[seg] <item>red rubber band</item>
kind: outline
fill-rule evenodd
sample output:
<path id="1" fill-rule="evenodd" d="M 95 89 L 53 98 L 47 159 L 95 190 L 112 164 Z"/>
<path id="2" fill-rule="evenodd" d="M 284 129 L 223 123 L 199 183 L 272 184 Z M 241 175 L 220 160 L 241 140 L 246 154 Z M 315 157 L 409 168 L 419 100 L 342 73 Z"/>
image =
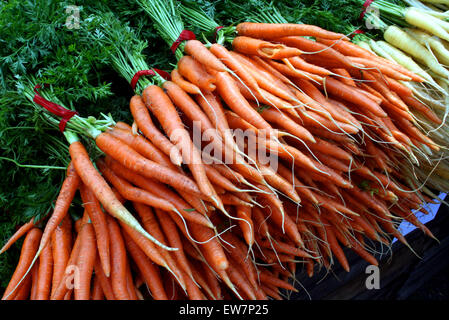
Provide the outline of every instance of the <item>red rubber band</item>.
<path id="1" fill-rule="evenodd" d="M 41 96 L 37 90 L 43 87 L 39 84 L 34 87 L 35 96 L 33 98 L 33 102 L 43 107 L 48 111 L 57 116 L 62 118 L 59 124 L 59 129 L 62 133 L 64 131 L 67 123 L 74 115 L 78 114 L 78 112 L 64 108 L 62 106 L 47 100 Z M 45 87 L 48 87 L 48 84 L 44 84 Z"/>
<path id="2" fill-rule="evenodd" d="M 142 70 L 137 72 L 133 77 L 130 84 L 133 90 L 135 90 L 135 88 L 140 77 L 145 75 L 149 75 L 154 76 L 156 71 L 161 77 L 162 77 L 166 80 L 170 80 L 170 75 L 168 72 L 158 69 L 155 69 L 151 70 Z"/>
<path id="3" fill-rule="evenodd" d="M 176 51 L 182 41 L 189 40 L 195 40 L 196 38 L 195 34 L 191 31 L 187 30 L 183 30 L 175 41 L 170 48 L 170 49 L 174 55 Z"/>
<path id="4" fill-rule="evenodd" d="M 215 28 L 214 35 L 214 42 L 216 42 L 218 31 L 224 28 L 223 26 L 219 26 Z"/>
<path id="5" fill-rule="evenodd" d="M 364 16 L 368 8 L 374 0 L 366 0 L 364 4 L 363 3 L 363 8 L 364 8 L 360 15 L 359 19 L 363 19 Z"/>
<path id="6" fill-rule="evenodd" d="M 364 34 L 366 33 L 362 30 L 358 29 L 354 31 L 350 36 L 352 38 L 357 34 Z"/>

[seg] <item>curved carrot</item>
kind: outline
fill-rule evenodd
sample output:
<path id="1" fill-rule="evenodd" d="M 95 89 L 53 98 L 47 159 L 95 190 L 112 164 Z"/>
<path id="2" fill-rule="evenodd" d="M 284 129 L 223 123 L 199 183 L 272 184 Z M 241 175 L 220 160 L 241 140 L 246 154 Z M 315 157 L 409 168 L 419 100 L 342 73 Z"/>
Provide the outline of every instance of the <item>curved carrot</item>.
<path id="1" fill-rule="evenodd" d="M 99 255 L 101 260 L 102 266 L 106 275 L 109 276 L 110 272 L 110 252 L 109 245 L 110 241 L 109 237 L 108 230 L 105 213 L 103 211 L 98 200 L 93 193 L 88 187 L 81 183 L 80 190 L 81 198 L 83 202 L 84 207 L 87 211 L 87 213 L 91 219 L 95 234 Z"/>
<path id="2" fill-rule="evenodd" d="M 203 65 L 196 60 L 190 56 L 183 56 L 178 62 L 177 67 L 180 74 L 182 76 L 196 86 L 203 90 L 212 91 L 216 89 L 215 82 L 215 78 L 207 72 Z"/>
<path id="3" fill-rule="evenodd" d="M 223 63 L 218 59 L 206 48 L 204 44 L 197 40 L 188 40 L 185 45 L 184 50 L 187 54 L 191 56 L 204 65 L 208 68 L 213 69 L 217 71 L 225 71 L 227 70 Z"/>
<path id="4" fill-rule="evenodd" d="M 172 204 L 165 200 L 160 198 L 154 194 L 145 190 L 135 187 L 125 180 L 118 176 L 109 168 L 106 165 L 102 159 L 98 159 L 97 162 L 97 166 L 102 173 L 106 180 L 110 182 L 118 191 L 124 198 L 128 200 L 141 202 L 151 206 L 157 207 L 167 211 L 176 210 L 176 208 Z"/>
<path id="5" fill-rule="evenodd" d="M 138 187 L 150 192 L 159 194 L 158 196 L 172 203 L 184 218 L 189 221 L 209 227 L 213 227 L 209 221 L 202 215 L 197 212 L 190 210 L 191 208 L 184 200 L 171 190 L 164 185 L 154 181 L 147 179 L 124 167 L 114 160 L 108 157 L 105 160 L 107 166 L 116 174 L 122 178 L 129 181 Z"/>
<path id="6" fill-rule="evenodd" d="M 14 233 L 0 250 L 0 254 L 6 251 L 18 240 L 23 236 L 29 232 L 36 225 L 34 221 L 35 219 L 34 217 L 30 219 L 30 221 L 24 224 Z"/>
<path id="7" fill-rule="evenodd" d="M 38 250 L 39 245 L 43 232 L 38 228 L 32 228 L 27 234 L 24 240 L 21 251 L 19 261 L 15 270 L 13 274 L 3 295 L 2 300 L 10 300 L 14 298 L 23 282 L 18 286 L 19 282 L 25 274 L 30 266 L 34 256 Z"/>
<path id="8" fill-rule="evenodd" d="M 131 98 L 130 103 L 130 110 L 134 120 L 137 124 L 139 128 L 145 136 L 147 138 L 158 148 L 168 156 L 169 156 L 172 162 L 178 166 L 180 166 L 182 162 L 182 157 L 178 149 L 160 132 L 158 128 L 154 125 L 148 110 L 145 105 L 143 101 L 141 96 L 136 95 Z"/>
<path id="9" fill-rule="evenodd" d="M 219 94 L 229 107 L 232 110 L 241 117 L 259 129 L 266 130 L 267 134 L 276 135 L 273 131 L 272 127 L 266 122 L 256 110 L 254 110 L 240 92 L 235 82 L 228 73 L 221 72 L 217 74 L 217 90 Z"/>
<path id="10" fill-rule="evenodd" d="M 87 186 L 93 191 L 96 197 L 100 202 L 108 213 L 110 214 L 135 230 L 151 241 L 155 241 L 155 239 L 144 230 L 138 222 L 126 208 L 122 204 L 118 199 L 110 187 L 93 165 L 85 148 L 78 140 L 70 144 L 69 150 L 71 157 L 77 172 L 79 173 L 82 181 Z M 161 245 L 156 241 L 156 245 Z"/>
<path id="11" fill-rule="evenodd" d="M 50 218 L 47 222 L 45 228 L 43 232 L 41 241 L 37 255 L 41 254 L 40 253 L 49 242 L 54 231 L 61 222 L 66 215 L 81 181 L 78 171 L 74 162 L 73 161 L 68 165 L 66 177 L 63 183 L 58 196 L 56 200 L 55 206 L 52 214 Z"/>
<path id="12" fill-rule="evenodd" d="M 191 170 L 195 180 L 202 193 L 212 200 L 216 204 L 219 206 L 221 205 L 215 201 L 218 201 L 217 196 L 205 173 L 200 153 L 193 144 L 188 133 L 183 124 L 173 104 L 168 97 L 160 87 L 153 85 L 146 87 L 142 94 L 145 103 L 152 112 L 158 119 L 171 141 L 178 146 L 182 153 L 183 159 Z"/>
<path id="13" fill-rule="evenodd" d="M 148 178 L 154 178 L 159 181 L 188 192 L 199 194 L 198 188 L 192 180 L 177 171 L 175 171 L 148 159 L 139 154 L 139 153 L 118 139 L 117 139 L 107 132 L 104 132 L 97 136 L 96 141 L 97 146 L 108 155 L 115 159 L 123 165 L 134 171 L 138 172 Z"/>
<path id="14" fill-rule="evenodd" d="M 177 166 L 171 162 L 170 157 L 168 156 L 155 146 L 151 142 L 140 135 L 134 135 L 130 129 L 123 129 L 115 127 L 112 130 L 108 131 L 112 135 L 127 144 L 134 149 L 143 156 L 150 160 L 166 166 L 174 170 L 178 170 Z"/>
<path id="15" fill-rule="evenodd" d="M 184 79 L 182 75 L 179 73 L 178 69 L 173 69 L 171 73 L 171 80 L 184 90 L 186 92 L 190 94 L 197 94 L 201 93 L 201 89 L 199 87 L 192 83 Z"/>

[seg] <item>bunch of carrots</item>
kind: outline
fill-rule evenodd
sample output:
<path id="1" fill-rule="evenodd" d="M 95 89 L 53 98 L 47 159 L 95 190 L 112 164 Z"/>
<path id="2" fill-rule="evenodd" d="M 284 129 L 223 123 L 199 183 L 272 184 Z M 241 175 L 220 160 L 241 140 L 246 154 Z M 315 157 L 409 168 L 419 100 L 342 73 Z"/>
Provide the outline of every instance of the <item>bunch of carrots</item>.
<path id="1" fill-rule="evenodd" d="M 413 214 L 412 209 L 425 213 L 424 202 L 433 202 L 401 169 L 403 163 L 416 161 L 415 152 L 424 146 L 436 150 L 441 148 L 423 133 L 410 115 L 412 109 L 438 125 L 442 121 L 429 107 L 416 99 L 402 81 L 423 82 L 423 78 L 350 42 L 347 37 L 311 25 L 256 23 L 238 24 L 231 50 L 220 44 L 206 45 L 197 40 L 186 40 L 182 55 L 167 81 L 154 72 L 157 83 L 149 85 L 130 99 L 131 123 L 98 120 L 74 115 L 67 123 L 64 134 L 69 146 L 71 162 L 52 213 L 46 222 L 32 220 L 22 226 L 1 250 L 5 251 L 21 237 L 25 238 L 17 267 L 2 299 L 60 300 L 201 299 L 283 299 L 283 290 L 296 290 L 293 282 L 299 265 L 311 278 L 318 268 L 330 269 L 337 261 L 347 271 L 351 270 L 343 249 L 352 250 L 372 265 L 379 264 L 370 244 L 377 242 L 389 246 L 393 237 L 408 245 L 396 226 L 403 220 L 409 221 L 429 236 L 434 236 Z M 84 215 L 75 221 L 67 211 L 78 191 L 84 206 Z M 92 161 L 79 135 L 92 139 L 103 155 Z M 268 150 L 276 159 L 275 165 L 263 161 L 259 150 Z M 209 137 L 206 142 L 194 144 L 196 127 Z M 232 130 L 240 130 L 249 136 L 246 143 L 238 143 Z M 57 117 L 47 114 L 49 121 L 58 124 Z M 223 154 L 231 155 L 232 161 L 223 161 Z M 207 149 L 219 150 L 212 156 Z"/>

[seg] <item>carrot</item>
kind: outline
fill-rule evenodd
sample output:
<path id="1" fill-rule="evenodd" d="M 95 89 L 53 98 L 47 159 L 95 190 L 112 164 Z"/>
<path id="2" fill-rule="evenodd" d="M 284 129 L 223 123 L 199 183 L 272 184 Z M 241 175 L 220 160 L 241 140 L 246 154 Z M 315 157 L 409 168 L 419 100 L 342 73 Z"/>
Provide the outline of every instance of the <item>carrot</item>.
<path id="1" fill-rule="evenodd" d="M 93 227 L 95 232 L 95 237 L 99 254 L 101 261 L 103 269 L 107 277 L 109 277 L 110 271 L 110 251 L 109 246 L 110 238 L 109 240 L 108 230 L 105 213 L 103 211 L 98 200 L 90 189 L 83 184 L 81 184 L 80 189 L 81 198 L 84 206 L 92 222 Z"/>
<path id="2" fill-rule="evenodd" d="M 349 60 L 355 64 L 359 65 L 366 68 L 373 69 L 371 72 L 376 72 L 381 74 L 379 75 L 384 75 L 396 80 L 409 81 L 413 80 L 408 76 L 407 76 L 388 66 L 379 63 L 370 59 L 359 57 L 347 57 Z"/>
<path id="3" fill-rule="evenodd" d="M 231 52 L 231 56 L 241 63 L 242 73 L 250 75 L 256 82 L 258 86 L 256 89 L 256 93 L 250 92 L 248 91 L 248 96 L 254 98 L 255 95 L 259 101 L 265 100 L 264 103 L 270 102 L 275 99 L 267 94 L 265 90 L 272 94 L 272 95 L 277 96 L 287 101 L 298 101 L 295 97 L 289 90 L 286 84 L 282 80 L 275 76 L 270 72 L 256 63 L 249 57 L 235 52 Z M 248 90 L 246 87 L 245 90 Z M 264 90 L 260 90 L 263 88 Z"/>
<path id="4" fill-rule="evenodd" d="M 195 224 L 188 224 L 192 235 L 196 241 L 203 242 L 198 246 L 204 257 L 207 261 L 214 271 L 218 273 L 223 270 L 226 270 L 229 264 L 228 260 L 225 254 L 221 244 L 214 236 L 213 231 L 208 228 L 205 228 Z"/>
<path id="5" fill-rule="evenodd" d="M 337 108 L 325 98 L 325 97 L 310 81 L 301 79 L 296 79 L 295 82 L 304 92 L 304 94 L 316 101 L 319 105 L 313 105 L 315 113 L 317 108 L 323 111 L 322 115 L 332 120 L 333 119 L 356 126 L 357 126 L 358 122 L 356 121 L 351 121 L 353 119 L 349 113 L 344 111 Z M 356 88 L 350 87 L 354 90 L 358 90 Z M 306 104 L 309 101 L 305 100 Z"/>
<path id="6" fill-rule="evenodd" d="M 36 291 L 36 295 L 35 300 L 48 300 L 50 296 L 51 286 L 53 271 L 53 263 L 52 250 L 51 243 L 43 249 L 41 254 L 39 258 L 39 267 L 37 277 L 38 279 L 36 285 L 37 286 Z"/>
<path id="7" fill-rule="evenodd" d="M 273 60 L 269 60 L 265 59 L 267 63 L 280 72 L 286 76 L 295 78 L 304 79 L 308 79 L 313 80 L 318 82 L 322 82 L 324 78 L 319 75 L 315 74 L 305 71 L 299 70 L 285 64 L 280 63 Z"/>
<path id="8" fill-rule="evenodd" d="M 183 217 L 187 220 L 209 227 L 213 227 L 206 218 L 197 212 L 190 210 L 191 208 L 185 201 L 174 192 L 162 184 L 145 178 L 122 166 L 117 162 L 109 157 L 106 157 L 105 161 L 107 166 L 118 176 L 129 181 L 136 186 L 152 193 L 157 193 L 159 197 L 173 204 Z"/>
<path id="9" fill-rule="evenodd" d="M 356 253 L 363 259 L 372 265 L 378 266 L 378 262 L 376 258 L 364 249 L 360 243 L 361 237 L 357 237 L 357 240 L 359 241 L 353 240 L 351 242 L 351 249 Z"/>
<path id="10" fill-rule="evenodd" d="M 282 43 L 289 46 L 297 48 L 308 54 L 303 55 L 304 58 L 315 57 L 329 61 L 334 61 L 337 66 L 347 68 L 352 68 L 353 66 L 347 57 L 336 50 L 323 44 L 307 38 L 299 36 L 287 36 L 285 37 L 276 38 L 275 41 Z"/>
<path id="11" fill-rule="evenodd" d="M 32 274 L 28 274 L 23 281 L 23 283 L 19 289 L 17 291 L 16 296 L 15 294 L 14 300 L 26 300 L 32 297 L 30 297 L 32 289 L 32 283 L 33 279 L 32 278 Z"/>
<path id="12" fill-rule="evenodd" d="M 112 190 L 93 165 L 85 148 L 78 140 L 70 144 L 69 151 L 76 170 L 79 174 L 84 184 L 91 189 L 106 211 L 113 216 L 129 226 L 149 239 L 154 241 L 154 238 L 146 232 L 132 215 L 122 204 L 117 198 Z"/>
<path id="13" fill-rule="evenodd" d="M 21 251 L 19 260 L 16 268 L 7 286 L 3 295 L 2 300 L 10 300 L 14 298 L 18 291 L 17 291 L 24 283 L 19 284 L 19 282 L 29 268 L 34 256 L 38 250 L 40 240 L 43 234 L 41 230 L 35 227 L 30 230 L 27 234 L 24 240 Z"/>
<path id="14" fill-rule="evenodd" d="M 114 295 L 117 300 L 129 300 L 129 296 L 127 288 L 126 279 L 126 268 L 127 260 L 125 244 L 123 238 L 120 228 L 116 221 L 111 217 L 107 216 L 107 222 L 110 238 L 114 240 L 110 242 L 111 258 L 111 275 L 110 275 L 112 287 Z"/>
<path id="15" fill-rule="evenodd" d="M 102 289 L 101 284 L 97 276 L 95 276 L 93 282 L 93 284 L 91 294 L 91 300 L 104 300 L 104 294 Z"/>
<path id="16" fill-rule="evenodd" d="M 227 70 L 224 64 L 218 59 L 206 48 L 204 44 L 197 40 L 188 40 L 185 45 L 184 50 L 187 54 L 191 56 L 195 59 L 200 63 L 208 68 L 218 71 L 222 72 Z"/>
<path id="17" fill-rule="evenodd" d="M 326 241 L 327 241 L 332 252 L 340 263 L 343 268 L 346 272 L 349 272 L 350 268 L 348 262 L 344 253 L 341 247 L 338 242 L 337 238 L 331 226 L 325 223 L 324 226 L 326 233 Z"/>
<path id="18" fill-rule="evenodd" d="M 37 290 L 38 273 L 39 265 L 39 261 L 33 265 L 33 266 L 30 272 L 32 280 L 31 281 L 31 291 L 29 295 L 29 300 L 36 300 Z M 28 276 L 24 279 L 26 280 Z M 19 294 L 16 294 L 16 298 L 17 296 Z"/>
<path id="19" fill-rule="evenodd" d="M 151 261 L 163 267 L 168 268 L 167 263 L 160 253 L 151 241 L 144 237 L 133 229 L 122 223 L 121 222 L 121 227 L 131 238 L 139 247 Z"/>
<path id="20" fill-rule="evenodd" d="M 174 170 L 179 170 L 179 168 L 173 164 L 168 156 L 155 146 L 151 142 L 140 135 L 134 135 L 130 129 L 123 129 L 115 127 L 112 130 L 108 131 L 110 134 L 117 138 L 131 147 L 135 150 L 140 154 L 148 159 Z"/>
<path id="21" fill-rule="evenodd" d="M 184 79 L 182 75 L 179 73 L 178 69 L 173 69 L 171 73 L 171 80 L 184 90 L 186 92 L 190 94 L 197 94 L 201 93 L 201 89 L 199 87 L 192 83 Z"/>
<path id="22" fill-rule="evenodd" d="M 198 188 L 193 181 L 184 175 L 148 159 L 142 156 L 136 151 L 107 132 L 104 132 L 97 136 L 96 141 L 97 146 L 108 155 L 130 169 L 140 173 L 148 178 L 154 178 L 159 181 L 188 192 L 199 194 Z"/>
<path id="23" fill-rule="evenodd" d="M 126 276 L 125 274 L 126 279 L 126 283 L 129 299 L 130 300 L 138 300 L 137 292 L 134 283 L 131 272 L 131 268 L 130 267 L 129 262 L 127 259 L 126 270 Z"/>
<path id="24" fill-rule="evenodd" d="M 142 95 L 145 103 L 159 120 L 164 130 L 172 141 L 178 146 L 182 153 L 183 159 L 189 167 L 202 193 L 206 195 L 210 199 L 217 205 L 220 206 L 218 198 L 206 175 L 199 151 L 195 147 L 190 139 L 189 134 L 185 128 L 174 106 L 168 97 L 160 87 L 154 85 L 150 85 L 144 90 Z"/>
<path id="25" fill-rule="evenodd" d="M 79 232 L 78 232 L 66 267 L 63 276 L 59 282 L 59 284 L 56 289 L 52 292 L 50 299 L 53 300 L 62 300 L 69 295 L 73 288 L 74 284 L 69 283 L 73 273 L 73 280 L 75 280 L 77 276 L 76 271 L 76 265 L 80 250 L 81 246 L 80 246 L 82 239 Z M 81 227 L 76 231 L 81 231 Z M 77 222 L 82 220 L 80 218 Z"/>
<path id="26" fill-rule="evenodd" d="M 77 261 L 77 265 L 79 272 L 79 280 L 77 284 L 74 289 L 75 300 L 90 300 L 90 294 L 91 280 L 93 273 L 95 260 L 97 252 L 96 247 L 95 232 L 92 223 L 87 223 L 82 226 L 80 231 L 80 235 L 81 239 L 79 253 Z M 114 239 L 115 242 L 117 239 Z"/>
<path id="27" fill-rule="evenodd" d="M 162 243 L 167 243 L 166 236 L 161 230 L 158 222 L 151 208 L 141 203 L 133 202 L 133 205 L 139 216 L 146 230 Z M 173 256 L 168 251 L 162 250 L 158 250 L 166 262 L 169 269 L 175 277 L 179 284 L 184 288 L 186 288 L 186 281 L 183 275 L 182 268 Z M 177 248 L 176 252 L 180 252 L 180 248 Z M 167 214 L 164 212 L 165 216 Z M 175 258 L 177 257 L 175 254 Z"/>
<path id="28" fill-rule="evenodd" d="M 1 249 L 0 254 L 6 251 L 18 240 L 30 231 L 37 223 L 34 222 L 35 218 L 34 217 L 30 219 L 30 221 L 22 225 L 9 239 Z"/>
<path id="29" fill-rule="evenodd" d="M 262 284 L 263 283 L 274 285 L 275 287 L 282 288 L 296 292 L 297 292 L 297 289 L 287 282 L 283 281 L 276 277 L 266 269 L 261 269 L 259 273 L 259 277 Z"/>
<path id="30" fill-rule="evenodd" d="M 295 189 L 291 183 L 285 179 L 280 175 L 272 168 L 268 165 L 257 164 L 259 167 L 267 182 L 273 187 L 280 193 L 282 193 L 292 201 L 300 204 L 301 200 Z"/>
<path id="31" fill-rule="evenodd" d="M 303 140 L 314 143 L 315 139 L 311 133 L 307 129 L 300 125 L 289 117 L 281 111 L 270 108 L 268 109 L 264 109 L 261 113 L 262 117 L 268 121 L 276 124 L 279 126 L 283 127 L 286 131 Z"/>
<path id="32" fill-rule="evenodd" d="M 238 35 L 247 36 L 262 39 L 272 40 L 280 37 L 291 36 L 308 36 L 319 37 L 327 39 L 341 40 L 350 40 L 345 35 L 329 31 L 313 25 L 280 23 L 260 23 L 244 22 L 237 25 L 236 28 Z"/>
<path id="33" fill-rule="evenodd" d="M 232 264 L 230 264 L 226 271 L 232 283 L 240 290 L 250 299 L 253 300 L 257 300 L 254 290 L 254 288 L 249 281 L 247 277 L 240 273 L 236 266 Z"/>
<path id="34" fill-rule="evenodd" d="M 329 71 L 331 71 L 341 77 L 336 77 L 337 79 L 346 84 L 353 87 L 356 87 L 356 84 L 347 70 L 343 68 L 334 68 Z"/>
<path id="35" fill-rule="evenodd" d="M 262 130 L 266 130 L 266 134 L 272 135 L 276 135 L 271 127 L 261 116 L 256 110 L 254 110 L 240 92 L 235 82 L 228 73 L 221 72 L 217 74 L 217 90 L 219 94 L 230 108 L 233 111 L 251 124 L 257 128 Z"/>
<path id="36" fill-rule="evenodd" d="M 168 211 L 177 209 L 171 203 L 165 200 L 160 198 L 154 194 L 145 190 L 132 186 L 129 182 L 122 178 L 118 176 L 110 169 L 106 165 L 102 159 L 98 159 L 97 162 L 97 166 L 102 173 L 106 180 L 110 182 L 118 191 L 125 199 L 132 201 L 136 201 L 144 203 L 148 205 L 160 208 Z"/>
<path id="37" fill-rule="evenodd" d="M 432 109 L 426 106 L 415 98 L 402 95 L 401 96 L 402 100 L 409 106 L 417 110 L 423 114 L 428 119 L 433 122 L 437 124 L 441 124 L 442 120 L 432 111 Z"/>
<path id="38" fill-rule="evenodd" d="M 356 104 L 364 109 L 372 112 L 376 115 L 380 117 L 385 117 L 387 116 L 383 110 L 381 109 L 379 105 L 364 96 L 356 90 L 352 89 L 352 87 L 346 85 L 332 78 L 327 78 L 323 86 L 327 92 L 336 96 L 342 99 Z"/>
<path id="39" fill-rule="evenodd" d="M 274 44 L 269 42 L 254 38 L 245 36 L 238 36 L 234 38 L 232 44 L 233 50 L 245 54 L 251 55 L 255 55 L 266 58 L 271 59 L 279 59 L 288 58 L 300 55 L 302 53 L 299 49 L 295 48 L 290 48 L 284 45 L 278 44 Z"/>
<path id="40" fill-rule="evenodd" d="M 247 244 L 251 247 L 254 243 L 254 226 L 253 222 L 251 218 L 251 208 L 247 206 L 237 206 L 236 210 L 237 214 L 237 218 L 238 217 L 245 220 L 246 221 L 239 221 L 239 224 L 244 236 L 244 238 Z"/>
<path id="41" fill-rule="evenodd" d="M 52 235 L 51 243 L 53 258 L 53 275 L 51 289 L 51 296 L 57 288 L 61 280 L 64 276 L 64 274 L 68 261 L 70 257 L 70 252 L 72 249 L 72 222 L 70 216 L 66 215 L 62 221 L 60 225 L 59 224 Z"/>
<path id="42" fill-rule="evenodd" d="M 41 241 L 36 257 L 37 257 L 51 239 L 51 235 L 66 215 L 81 181 L 78 171 L 74 162 L 73 161 L 68 165 L 66 177 L 62 185 L 55 204 L 53 212 L 50 218 L 47 222 L 45 228 L 43 232 Z"/>
<path id="43" fill-rule="evenodd" d="M 229 68 L 247 85 L 251 88 L 256 90 L 260 89 L 255 79 L 249 73 L 245 72 L 244 67 L 238 59 L 229 51 L 222 44 L 215 43 L 210 46 L 209 50 L 213 54 L 225 64 Z"/>
<path id="44" fill-rule="evenodd" d="M 378 56 L 367 50 L 355 44 L 348 41 L 337 41 L 323 38 L 319 36 L 316 40 L 321 43 L 325 45 L 329 46 L 347 56 L 355 56 L 364 58 L 376 61 L 385 65 L 385 64 L 410 77 L 413 81 L 422 82 L 425 80 L 418 75 L 410 71 L 397 63 L 392 62 L 388 60 Z"/>
<path id="45" fill-rule="evenodd" d="M 176 225 L 172 219 L 160 210 L 156 209 L 155 212 L 158 219 L 160 225 L 164 233 L 167 237 L 168 243 L 172 246 L 180 249 L 174 253 L 180 266 L 186 274 L 190 277 L 192 277 L 192 270 L 190 266 L 187 258 L 184 251 L 182 241 L 178 231 Z"/>
<path id="46" fill-rule="evenodd" d="M 283 60 L 285 64 L 291 68 L 295 68 L 304 71 L 321 76 L 328 76 L 332 74 L 332 72 L 331 71 L 324 68 L 307 62 L 303 59 L 300 57 L 296 56 L 288 59 Z"/>
<path id="47" fill-rule="evenodd" d="M 182 162 L 182 157 L 179 150 L 164 136 L 154 124 L 141 96 L 136 95 L 131 98 L 130 103 L 130 110 L 132 114 L 134 120 L 137 124 L 139 128 L 145 136 L 147 138 L 158 148 L 170 157 L 171 161 L 178 166 L 180 166 Z"/>
<path id="48" fill-rule="evenodd" d="M 115 300 L 115 297 L 113 291 L 110 277 L 107 277 L 104 272 L 101 263 L 101 261 L 98 254 L 97 254 L 94 266 L 95 278 L 97 278 L 100 283 L 102 290 L 103 293 L 107 300 Z"/>
<path id="49" fill-rule="evenodd" d="M 204 92 L 202 96 L 197 96 L 196 100 L 203 110 L 206 113 L 213 125 L 219 132 L 223 138 L 225 144 L 235 150 L 236 152 L 232 154 L 232 160 L 235 159 L 230 165 L 237 170 L 243 173 L 248 177 L 258 182 L 262 182 L 263 178 L 259 172 L 247 164 L 238 152 L 238 147 L 235 142 L 225 115 L 223 107 L 218 97 L 210 92 Z M 225 154 L 225 159 L 227 163 L 229 155 Z"/>
<path id="50" fill-rule="evenodd" d="M 207 72 L 203 65 L 196 60 L 190 56 L 183 56 L 178 62 L 177 67 L 180 74 L 182 76 L 196 86 L 203 90 L 210 91 L 214 91 L 216 87 L 215 84 L 215 78 Z"/>

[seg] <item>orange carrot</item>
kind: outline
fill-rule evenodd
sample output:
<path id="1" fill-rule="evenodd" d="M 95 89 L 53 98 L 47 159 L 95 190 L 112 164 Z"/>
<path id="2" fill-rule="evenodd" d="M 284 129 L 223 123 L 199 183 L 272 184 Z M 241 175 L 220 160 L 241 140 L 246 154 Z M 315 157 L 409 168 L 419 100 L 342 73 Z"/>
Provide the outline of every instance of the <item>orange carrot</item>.
<path id="1" fill-rule="evenodd" d="M 233 49 L 238 52 L 250 55 L 255 55 L 270 59 L 279 59 L 288 58 L 299 55 L 303 52 L 296 48 L 290 48 L 280 44 L 275 44 L 265 41 L 258 39 L 245 36 L 238 36 L 234 38 L 232 43 Z"/>
<path id="2" fill-rule="evenodd" d="M 154 125 L 148 110 L 145 106 L 141 96 L 136 95 L 131 98 L 130 103 L 130 110 L 132 114 L 134 120 L 137 124 L 139 128 L 145 136 L 147 138 L 158 148 L 170 157 L 171 161 L 175 164 L 179 166 L 182 162 L 182 157 L 179 150 L 160 132 L 158 128 Z"/>
<path id="3" fill-rule="evenodd" d="M 21 251 L 19 261 L 15 270 L 13 274 L 3 295 L 2 300 L 9 300 L 13 299 L 18 292 L 17 290 L 24 285 L 23 281 L 20 285 L 19 282 L 28 270 L 30 266 L 34 256 L 38 250 L 39 245 L 42 235 L 42 231 L 35 227 L 30 230 L 27 234 L 24 240 Z"/>
<path id="4" fill-rule="evenodd" d="M 267 23 L 260 23 L 244 22 L 237 25 L 236 30 L 239 35 L 252 37 L 262 39 L 272 40 L 280 37 L 291 36 L 308 36 L 319 37 L 327 39 L 335 39 L 350 40 L 345 35 L 329 31 L 313 25 L 301 24 L 275 23 L 277 24 Z"/>
<path id="5" fill-rule="evenodd" d="M 98 200 L 93 193 L 88 187 L 81 183 L 80 190 L 81 198 L 83 202 L 85 208 L 92 222 L 93 227 L 95 232 L 95 237 L 97 244 L 98 251 L 102 264 L 103 269 L 107 277 L 109 277 L 110 271 L 110 252 L 109 245 L 110 241 L 109 237 L 108 230 L 105 213 L 103 211 Z"/>
<path id="6" fill-rule="evenodd" d="M 80 234 L 81 239 L 79 253 L 77 261 L 77 265 L 79 272 L 79 280 L 74 289 L 75 300 L 90 300 L 90 292 L 91 280 L 93 273 L 95 260 L 97 252 L 96 249 L 95 232 L 92 223 L 86 223 L 81 227 Z"/>
<path id="7" fill-rule="evenodd" d="M 216 87 L 214 83 L 215 83 L 215 78 L 207 72 L 203 65 L 196 60 L 190 56 L 183 56 L 178 62 L 177 67 L 180 74 L 182 76 L 196 86 L 203 90 L 209 91 L 213 91 Z"/>

